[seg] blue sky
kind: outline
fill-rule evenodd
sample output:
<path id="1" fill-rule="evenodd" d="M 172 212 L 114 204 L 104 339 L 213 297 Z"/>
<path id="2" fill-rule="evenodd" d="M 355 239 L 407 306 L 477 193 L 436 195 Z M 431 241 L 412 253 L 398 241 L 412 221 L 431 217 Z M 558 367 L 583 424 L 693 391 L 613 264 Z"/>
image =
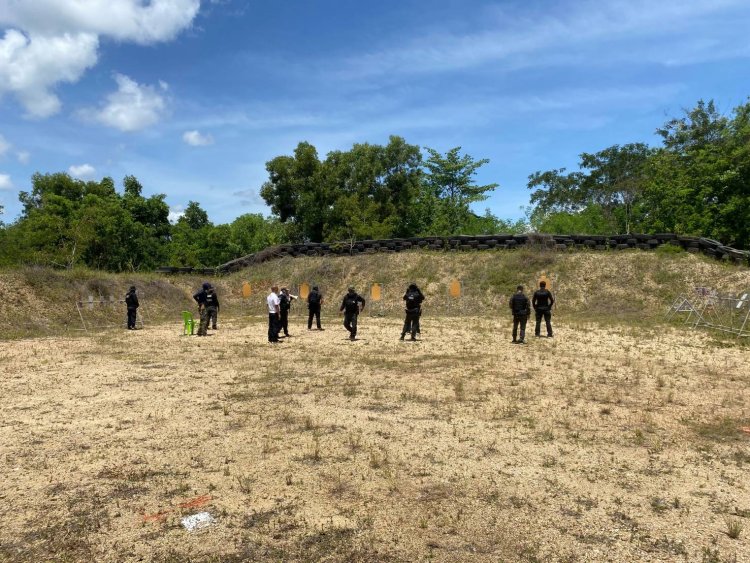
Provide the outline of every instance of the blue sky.
<path id="1" fill-rule="evenodd" d="M 195 0 L 0 0 L 0 205 L 5 206 L 4 222 L 12 221 L 19 214 L 18 190 L 29 190 L 32 173 L 66 171 L 85 180 L 112 176 L 119 186 L 124 175 L 133 174 L 143 183 L 145 194 L 164 193 L 175 217 L 190 200 L 199 201 L 215 223 L 228 222 L 242 213 L 269 213 L 257 192 L 266 178 L 265 161 L 292 152 L 299 140 L 313 143 L 321 155 L 360 142 L 385 143 L 391 134 L 404 136 L 408 142 L 444 151 L 459 145 L 475 158 L 490 158 L 476 179 L 501 184 L 484 206 L 503 218 L 519 218 L 528 202 L 527 175 L 537 170 L 576 166 L 578 153 L 641 140 L 656 145 L 655 128 L 701 99 L 713 99 L 725 114 L 750 96 L 750 4 L 746 0 L 566 1 L 385 0 L 380 2 Z"/>

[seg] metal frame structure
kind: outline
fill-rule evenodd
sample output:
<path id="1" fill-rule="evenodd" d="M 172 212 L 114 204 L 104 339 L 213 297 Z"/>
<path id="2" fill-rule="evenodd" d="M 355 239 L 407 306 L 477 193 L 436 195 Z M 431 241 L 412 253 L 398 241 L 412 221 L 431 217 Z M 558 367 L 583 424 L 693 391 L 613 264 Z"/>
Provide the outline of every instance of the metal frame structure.
<path id="1" fill-rule="evenodd" d="M 736 335 L 738 338 L 750 336 L 750 291 L 743 292 L 736 296 L 721 294 L 716 291 L 706 287 L 696 287 L 694 296 L 679 295 L 668 309 L 666 320 L 674 319 L 678 314 L 688 313 L 683 323 L 691 324 L 693 328 L 700 327 L 706 327 Z"/>
<path id="2" fill-rule="evenodd" d="M 75 302 L 76 308 L 82 325 L 82 329 L 86 332 L 95 329 L 118 328 L 121 323 L 113 322 L 106 322 L 103 324 L 98 323 L 94 324 L 90 321 L 87 323 L 83 312 L 87 310 L 92 311 L 96 309 L 110 308 L 114 310 L 116 305 L 120 305 L 125 303 L 124 299 L 117 300 L 111 295 L 106 299 L 101 294 L 98 301 L 94 300 L 94 296 L 90 295 L 86 301 L 80 299 Z M 144 303 L 141 298 L 135 325 L 140 325 L 140 329 L 144 328 Z"/>

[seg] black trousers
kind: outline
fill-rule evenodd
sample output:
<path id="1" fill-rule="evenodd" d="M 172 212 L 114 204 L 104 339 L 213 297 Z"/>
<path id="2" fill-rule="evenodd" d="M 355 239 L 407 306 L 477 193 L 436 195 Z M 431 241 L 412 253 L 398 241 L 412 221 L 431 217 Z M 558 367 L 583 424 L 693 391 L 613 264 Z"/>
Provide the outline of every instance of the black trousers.
<path id="1" fill-rule="evenodd" d="M 547 336 L 552 336 L 553 333 L 551 323 L 551 311 L 547 310 L 546 311 L 542 311 L 536 310 L 536 318 L 535 335 L 540 336 L 541 321 L 543 317 L 546 325 Z"/>
<path id="2" fill-rule="evenodd" d="M 419 323 L 420 313 L 416 312 L 412 313 L 407 312 L 406 315 L 404 325 L 402 331 L 402 338 L 405 334 L 410 333 L 412 338 L 414 338 L 419 330 Z"/>
<path id="3" fill-rule="evenodd" d="M 127 311 L 127 327 L 130 328 L 136 328 L 137 309 L 135 308 L 128 308 Z"/>
<path id="4" fill-rule="evenodd" d="M 269 313 L 268 339 L 269 342 L 279 342 L 279 337 L 280 323 L 278 317 L 276 313 Z"/>
<path id="5" fill-rule="evenodd" d="M 357 331 L 358 312 L 351 313 L 345 312 L 344 317 L 344 326 L 350 333 L 351 338 L 356 337 Z"/>
<path id="6" fill-rule="evenodd" d="M 514 341 L 518 340 L 523 341 L 525 340 L 525 333 L 528 315 L 514 315 L 513 320 L 513 325 L 512 336 Z M 520 325 L 520 339 L 517 339 L 518 331 Z"/>
<path id="7" fill-rule="evenodd" d="M 280 315 L 280 326 L 279 331 L 283 330 L 285 336 L 289 336 L 288 327 L 288 320 L 289 310 L 281 310 Z"/>
<path id="8" fill-rule="evenodd" d="M 313 317 L 314 319 L 315 317 L 317 329 L 321 329 L 320 311 L 320 307 L 313 308 L 309 308 L 308 321 L 308 329 L 312 328 Z"/>

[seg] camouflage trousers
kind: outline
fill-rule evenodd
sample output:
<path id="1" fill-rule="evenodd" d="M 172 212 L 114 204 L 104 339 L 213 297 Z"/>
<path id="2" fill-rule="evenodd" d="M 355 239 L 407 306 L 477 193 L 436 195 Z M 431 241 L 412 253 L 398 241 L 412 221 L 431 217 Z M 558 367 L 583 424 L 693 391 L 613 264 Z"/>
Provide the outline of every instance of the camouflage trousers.
<path id="1" fill-rule="evenodd" d="M 208 312 L 206 307 L 202 307 L 200 310 L 200 322 L 197 334 L 199 336 L 207 336 L 208 318 Z"/>
<path id="2" fill-rule="evenodd" d="M 209 306 L 207 309 L 207 329 L 210 325 L 214 330 L 218 327 L 217 326 L 218 307 L 213 306 Z"/>

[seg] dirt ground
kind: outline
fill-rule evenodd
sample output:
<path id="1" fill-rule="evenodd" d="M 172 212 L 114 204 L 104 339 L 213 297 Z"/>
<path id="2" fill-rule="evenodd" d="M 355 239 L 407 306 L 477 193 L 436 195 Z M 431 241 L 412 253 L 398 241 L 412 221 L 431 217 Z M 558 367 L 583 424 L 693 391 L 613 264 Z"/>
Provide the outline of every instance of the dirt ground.
<path id="1" fill-rule="evenodd" d="M 300 316 L 293 319 L 291 339 L 276 346 L 268 344 L 263 317 L 220 320 L 220 327 L 207 338 L 181 336 L 178 324 L 151 326 L 139 331 L 112 330 L 76 338 L 45 338 L 0 342 L 0 561 L 666 561 L 750 561 L 750 433 L 750 354 L 747 349 L 688 329 L 572 325 L 558 318 L 555 339 L 531 338 L 526 346 L 511 345 L 509 319 L 423 318 L 421 342 L 399 342 L 400 319 L 361 317 L 359 341 L 349 342 L 338 317 L 323 318 L 327 331 L 307 331 Z M 216 518 L 213 526 L 191 533 L 181 528 L 180 517 L 204 511 Z"/>

